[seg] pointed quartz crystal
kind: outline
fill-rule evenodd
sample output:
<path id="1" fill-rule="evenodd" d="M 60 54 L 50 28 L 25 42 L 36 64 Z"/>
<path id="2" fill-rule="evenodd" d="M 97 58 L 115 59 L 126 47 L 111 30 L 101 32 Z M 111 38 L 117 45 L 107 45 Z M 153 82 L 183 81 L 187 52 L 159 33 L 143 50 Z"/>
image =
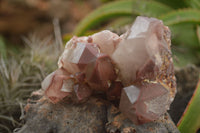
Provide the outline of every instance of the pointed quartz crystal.
<path id="1" fill-rule="evenodd" d="M 128 32 L 126 36 L 124 36 L 124 38 L 120 43 L 118 47 L 115 51 L 112 56 L 113 61 L 114 60 L 120 71 L 120 75 L 124 84 L 129 85 L 133 83 L 136 79 L 136 74 L 139 69 L 149 60 L 153 60 L 153 63 L 154 61 L 156 65 L 161 65 L 162 61 L 159 52 L 159 45 L 166 45 L 161 42 L 158 37 L 157 34 L 162 34 L 159 32 L 162 32 L 163 28 L 159 29 L 163 24 L 162 22 L 158 20 L 153 18 L 141 17 L 137 17 L 137 18 L 134 24 Z"/>
<path id="2" fill-rule="evenodd" d="M 60 58 L 58 63 L 60 68 L 62 67 L 72 74 L 74 74 L 78 72 L 81 72 L 85 70 L 86 65 L 92 62 L 95 62 L 97 58 L 99 51 L 96 45 L 94 44 L 82 42 L 77 42 L 73 44 L 69 43 L 65 50 Z"/>
<path id="3" fill-rule="evenodd" d="M 136 97 L 135 94 L 130 91 L 126 91 L 125 87 L 122 92 L 120 103 L 120 110 L 130 119 L 136 124 L 140 124 L 155 120 L 165 113 L 175 95 L 176 91 L 176 87 L 173 64 L 170 49 L 171 42 L 170 41 L 170 33 L 169 28 L 163 25 L 162 21 L 158 20 L 154 18 L 141 17 L 137 17 L 135 22 L 130 31 L 129 31 L 122 37 L 124 38 L 120 43 L 118 47 L 112 56 L 113 59 L 119 69 L 120 77 L 124 85 L 127 86 L 134 84 L 139 87 L 140 93 L 137 97 L 137 101 L 133 100 L 133 97 Z M 136 88 L 130 87 L 134 90 Z"/>
<path id="4" fill-rule="evenodd" d="M 166 110 L 166 109 L 169 104 L 169 97 L 167 91 L 163 86 L 159 84 L 153 83 L 150 84 L 146 83 L 145 85 L 141 85 L 141 87 L 137 87 L 132 85 L 124 88 L 123 89 L 120 102 L 120 110 L 130 119 L 136 124 L 140 124 L 155 120 L 159 118 Z"/>
<path id="5" fill-rule="evenodd" d="M 121 112 L 136 124 L 138 124 L 138 121 L 137 116 L 135 112 L 136 108 L 135 109 L 134 105 L 138 98 L 140 94 L 140 89 L 137 87 L 133 85 L 126 87 L 122 89 L 122 92 L 120 102 L 119 108 Z"/>
<path id="6" fill-rule="evenodd" d="M 60 101 L 65 97 L 69 95 L 72 91 L 75 83 L 75 79 L 71 78 L 68 73 L 64 70 L 63 69 L 59 69 L 57 70 L 46 77 L 42 83 L 42 89 L 45 90 L 45 95 L 52 101 L 50 102 L 56 103 Z"/>

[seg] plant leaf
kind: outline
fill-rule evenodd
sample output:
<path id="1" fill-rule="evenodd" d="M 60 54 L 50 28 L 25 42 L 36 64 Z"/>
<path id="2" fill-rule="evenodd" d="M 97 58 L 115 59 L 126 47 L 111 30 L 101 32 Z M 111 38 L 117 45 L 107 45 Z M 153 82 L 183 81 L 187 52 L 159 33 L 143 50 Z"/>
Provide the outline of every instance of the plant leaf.
<path id="1" fill-rule="evenodd" d="M 188 6 L 186 2 L 187 1 L 189 0 L 154 0 L 160 2 L 171 7 L 176 9 L 181 8 L 186 8 Z"/>
<path id="2" fill-rule="evenodd" d="M 156 17 L 161 16 L 161 15 L 169 12 L 173 10 L 172 8 L 165 5 L 161 3 L 151 0 L 152 1 L 144 0 L 132 0 L 133 4 L 132 6 L 133 10 L 133 14 L 138 15 L 142 15 L 150 17 Z"/>
<path id="3" fill-rule="evenodd" d="M 200 1 L 198 0 L 186 0 L 185 3 L 189 6 L 193 8 L 200 9 Z"/>
<path id="4" fill-rule="evenodd" d="M 121 17 L 117 18 L 109 23 L 106 27 L 114 29 L 116 29 L 125 25 L 130 24 L 135 20 L 133 18 L 128 16 L 129 17 Z"/>
<path id="5" fill-rule="evenodd" d="M 200 25 L 197 25 L 197 37 L 200 45 Z"/>
<path id="6" fill-rule="evenodd" d="M 112 18 L 122 16 L 130 16 L 134 14 L 139 15 L 144 15 L 154 17 L 159 16 L 164 13 L 171 11 L 172 9 L 169 7 L 160 3 L 154 1 L 150 1 L 142 0 L 143 1 L 137 0 L 123 0 L 121 1 L 115 1 L 104 5 L 100 7 L 91 13 L 86 17 L 82 20 L 76 28 L 74 32 L 74 34 L 78 36 L 83 35 L 85 31 L 106 20 L 109 18 Z"/>
<path id="7" fill-rule="evenodd" d="M 187 8 L 189 9 L 176 10 L 170 12 L 159 17 L 159 19 L 163 20 L 164 24 L 167 25 L 172 25 L 182 23 L 200 23 L 200 10 L 198 10 Z"/>
<path id="8" fill-rule="evenodd" d="M 181 119 L 178 124 L 178 129 L 179 129 L 181 133 L 196 133 L 196 132 L 200 127 L 200 105 L 199 107 L 200 103 L 200 79 L 197 86 L 197 88 L 195 90 L 193 95 L 183 115 Z"/>

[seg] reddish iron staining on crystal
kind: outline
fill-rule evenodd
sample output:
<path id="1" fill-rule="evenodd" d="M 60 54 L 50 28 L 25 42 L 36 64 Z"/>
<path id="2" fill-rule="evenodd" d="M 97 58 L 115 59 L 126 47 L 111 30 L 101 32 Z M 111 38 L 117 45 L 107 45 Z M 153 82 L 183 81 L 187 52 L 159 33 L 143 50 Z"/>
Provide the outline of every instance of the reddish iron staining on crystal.
<path id="1" fill-rule="evenodd" d="M 47 76 L 43 82 L 41 87 L 45 90 L 45 94 L 54 104 L 60 101 L 65 97 L 71 97 L 73 101 L 73 97 L 75 93 L 75 97 L 74 101 L 82 101 L 92 95 L 92 94 L 101 92 L 106 94 L 108 100 L 120 100 L 119 108 L 122 113 L 136 124 L 140 124 L 152 121 L 157 119 L 166 112 L 174 98 L 176 91 L 176 82 L 174 74 L 174 70 L 170 47 L 171 43 L 170 38 L 170 32 L 169 28 L 163 25 L 163 22 L 154 18 L 141 17 L 137 17 L 135 22 L 129 31 L 119 37 L 118 35 L 107 30 L 100 32 L 88 37 L 73 37 L 66 45 L 65 49 L 58 62 L 59 69 Z"/>
<path id="2" fill-rule="evenodd" d="M 114 65 L 113 65 L 109 56 L 104 54 L 99 54 L 98 58 L 97 58 L 96 62 L 93 63 L 89 65 L 88 66 L 86 74 L 86 78 L 90 86 L 94 89 L 104 90 L 106 91 L 108 89 L 110 82 L 114 81 L 116 78 L 116 74 L 114 69 Z"/>
<path id="3" fill-rule="evenodd" d="M 66 71 L 62 69 L 59 69 L 57 70 L 51 74 L 44 80 L 42 84 L 42 88 L 45 89 L 45 95 L 54 103 L 56 103 L 63 99 L 64 97 L 68 96 L 73 88 L 73 84 L 76 82 L 73 80 L 74 79 L 70 77 Z"/>
<path id="4" fill-rule="evenodd" d="M 114 81 L 108 89 L 106 93 L 107 94 L 107 98 L 110 100 L 115 100 L 120 99 L 122 90 L 123 88 L 123 84 L 121 82 L 117 81 L 115 81 L 115 83 Z"/>
<path id="5" fill-rule="evenodd" d="M 80 101 L 83 100 L 91 95 L 92 91 L 88 85 L 86 84 L 77 84 L 74 86 L 74 90 L 78 100 Z"/>

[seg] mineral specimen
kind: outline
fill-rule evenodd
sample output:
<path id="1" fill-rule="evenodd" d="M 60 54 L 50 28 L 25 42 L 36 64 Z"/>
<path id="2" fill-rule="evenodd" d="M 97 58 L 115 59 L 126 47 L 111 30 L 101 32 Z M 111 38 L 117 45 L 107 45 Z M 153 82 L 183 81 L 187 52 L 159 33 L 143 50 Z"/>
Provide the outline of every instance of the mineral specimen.
<path id="1" fill-rule="evenodd" d="M 58 62 L 59 69 L 47 76 L 42 85 L 42 87 L 45 91 L 46 96 L 54 103 L 61 101 L 64 97 L 68 97 L 77 102 L 85 100 L 91 95 L 98 93 L 106 94 L 108 100 L 114 101 L 120 99 L 119 108 L 121 112 L 136 124 L 140 124 L 152 121 L 157 119 L 166 112 L 174 98 L 176 91 L 176 85 L 170 47 L 171 44 L 170 39 L 170 33 L 169 28 L 163 25 L 162 21 L 154 18 L 141 17 L 137 17 L 131 29 L 124 34 L 120 36 L 107 30 L 100 32 L 88 37 L 74 37 L 66 44 L 65 49 Z"/>

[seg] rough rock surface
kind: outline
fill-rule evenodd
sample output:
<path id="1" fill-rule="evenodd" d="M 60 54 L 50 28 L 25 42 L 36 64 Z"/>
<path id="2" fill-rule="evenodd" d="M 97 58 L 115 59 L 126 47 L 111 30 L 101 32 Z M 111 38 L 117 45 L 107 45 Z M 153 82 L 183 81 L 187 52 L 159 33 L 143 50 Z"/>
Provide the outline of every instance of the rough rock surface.
<path id="1" fill-rule="evenodd" d="M 25 108 L 26 114 L 25 118 L 26 122 L 25 125 L 16 133 L 152 133 L 179 133 L 179 131 L 171 120 L 168 114 L 166 114 L 159 119 L 159 120 L 141 125 L 135 125 L 121 113 L 120 114 L 119 110 L 110 103 L 100 98 L 96 98 L 92 97 L 84 103 L 74 104 L 69 102 L 67 103 L 63 101 L 56 104 L 52 104 L 52 103 L 48 101 L 41 90 L 33 92 L 31 97 L 28 102 Z"/>

